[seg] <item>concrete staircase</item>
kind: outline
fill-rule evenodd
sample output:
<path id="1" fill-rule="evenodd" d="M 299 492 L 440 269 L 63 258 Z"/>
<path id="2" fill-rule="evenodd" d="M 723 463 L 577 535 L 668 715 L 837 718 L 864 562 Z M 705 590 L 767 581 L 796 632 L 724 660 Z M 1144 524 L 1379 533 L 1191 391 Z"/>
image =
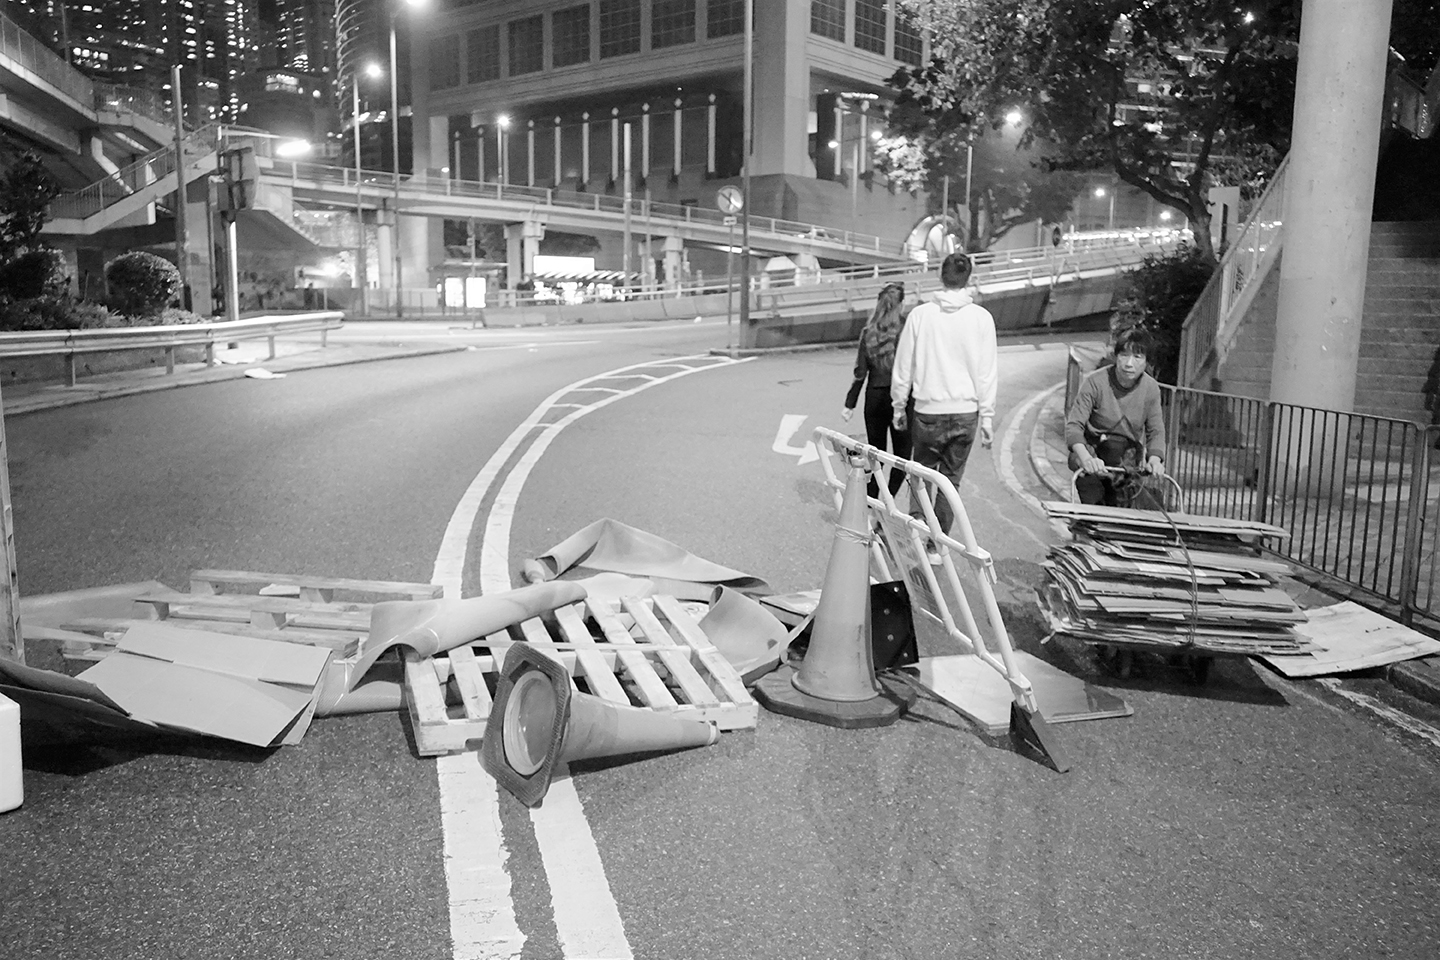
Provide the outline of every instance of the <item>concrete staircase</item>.
<path id="1" fill-rule="evenodd" d="M 1377 222 L 1373 224 L 1357 375 L 1355 410 L 1360 413 L 1430 423 L 1440 383 L 1440 222 Z M 1278 297 L 1280 263 L 1265 277 L 1218 377 L 1220 392 L 1268 399 Z"/>

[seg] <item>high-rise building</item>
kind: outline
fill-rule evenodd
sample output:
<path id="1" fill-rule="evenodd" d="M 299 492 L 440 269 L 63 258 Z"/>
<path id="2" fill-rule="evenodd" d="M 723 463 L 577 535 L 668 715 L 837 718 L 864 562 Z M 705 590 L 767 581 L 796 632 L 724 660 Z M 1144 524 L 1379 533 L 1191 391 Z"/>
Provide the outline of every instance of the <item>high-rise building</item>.
<path id="1" fill-rule="evenodd" d="M 98 80 L 169 92 L 171 67 L 181 65 L 188 122 L 235 118 L 240 106 L 240 78 L 259 66 L 260 43 L 257 0 L 130 0 L 124 3 L 101 0 L 12 0 L 12 8 L 24 24 L 77 68 Z"/>

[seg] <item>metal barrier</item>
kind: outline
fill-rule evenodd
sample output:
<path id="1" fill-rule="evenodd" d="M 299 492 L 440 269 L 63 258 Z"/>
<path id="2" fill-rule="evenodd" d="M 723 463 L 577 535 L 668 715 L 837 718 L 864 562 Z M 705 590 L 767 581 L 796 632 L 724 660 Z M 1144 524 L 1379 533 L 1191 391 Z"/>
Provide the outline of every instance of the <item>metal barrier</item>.
<path id="1" fill-rule="evenodd" d="M 942 629 L 945 637 L 999 673 L 1011 688 L 1014 703 L 1033 715 L 1040 713 L 1031 683 L 1017 667 L 1015 654 L 993 590 L 998 578 L 991 555 L 978 544 L 966 510 L 950 480 L 940 473 L 827 428 L 817 427 L 813 433 L 828 486 L 833 489 L 837 507 L 841 504 L 849 468 L 837 473 L 835 459 L 845 466 L 851 456 L 861 457 L 874 475 L 878 496 L 868 499 L 870 515 L 886 536 L 872 539 L 871 562 L 874 575 L 882 581 L 904 580 L 909 591 L 918 634 L 926 624 Z M 888 475 L 894 469 L 905 474 L 912 504 L 919 506 L 924 519 L 913 517 L 898 507 L 888 488 Z M 971 582 L 979 591 L 988 629 L 983 631 L 974 614 L 956 566 L 956 557 L 972 575 Z M 934 509 L 937 497 L 944 497 L 953 513 L 956 537 L 940 529 Z M 927 540 L 939 554 L 940 564 L 932 565 L 924 555 Z"/>
<path id="2" fill-rule="evenodd" d="M 214 343 L 265 338 L 268 342 L 270 360 L 275 357 L 276 336 L 320 332 L 322 348 L 327 345 L 328 331 L 343 326 L 344 314 L 337 312 L 316 312 L 282 317 L 260 317 L 210 323 L 100 329 L 27 332 L 0 332 L 0 357 L 63 355 L 67 358 L 68 386 L 76 385 L 76 358 L 78 354 L 141 349 L 164 349 L 167 373 L 174 373 L 174 351 L 179 346 L 205 346 L 207 366 L 214 365 Z"/>
<path id="3" fill-rule="evenodd" d="M 1440 488 L 1430 477 L 1440 459 L 1432 456 L 1440 428 L 1387 418 L 1326 410 L 1162 385 L 1168 428 L 1168 470 L 1186 489 L 1193 513 L 1269 522 L 1286 528 L 1292 534 L 1278 553 L 1294 564 L 1343 582 L 1367 597 L 1396 608 L 1407 625 L 1420 618 L 1440 624 L 1440 598 L 1436 594 L 1435 534 Z"/>

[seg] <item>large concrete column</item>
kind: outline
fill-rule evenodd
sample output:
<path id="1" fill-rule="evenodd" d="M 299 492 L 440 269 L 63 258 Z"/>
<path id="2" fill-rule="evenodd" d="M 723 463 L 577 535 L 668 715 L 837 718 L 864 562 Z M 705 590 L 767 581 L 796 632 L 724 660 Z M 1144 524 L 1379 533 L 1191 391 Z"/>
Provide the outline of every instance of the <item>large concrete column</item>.
<path id="1" fill-rule="evenodd" d="M 1283 208 L 1284 252 L 1281 265 L 1271 399 L 1278 402 L 1346 411 L 1353 409 L 1370 236 L 1376 166 L 1384 101 L 1384 87 L 1391 8 L 1391 0 L 1306 0 L 1303 6 L 1292 141 Z"/>
<path id="2" fill-rule="evenodd" d="M 534 260 L 540 240 L 544 238 L 545 224 L 537 220 L 528 220 L 520 223 L 506 224 L 504 229 L 507 243 L 507 281 L 509 289 L 513 291 L 521 280 L 534 273 Z"/>
<path id="3" fill-rule="evenodd" d="M 399 217 L 399 236 L 401 260 L 401 278 L 406 291 L 406 303 L 420 305 L 430 303 L 433 298 L 421 293 L 431 287 L 430 282 L 432 225 L 430 217 L 403 215 Z M 438 230 L 439 220 L 434 222 Z"/>
<path id="4" fill-rule="evenodd" d="M 663 236 L 662 242 L 665 285 L 666 289 L 677 289 L 683 280 L 684 246 L 683 238 L 677 236 Z"/>
<path id="5" fill-rule="evenodd" d="M 755 4 L 754 103 L 754 175 L 785 174 L 808 177 L 815 175 L 808 151 L 808 119 L 810 107 L 810 82 L 806 43 L 809 32 L 810 3 L 806 0 L 768 0 Z"/>

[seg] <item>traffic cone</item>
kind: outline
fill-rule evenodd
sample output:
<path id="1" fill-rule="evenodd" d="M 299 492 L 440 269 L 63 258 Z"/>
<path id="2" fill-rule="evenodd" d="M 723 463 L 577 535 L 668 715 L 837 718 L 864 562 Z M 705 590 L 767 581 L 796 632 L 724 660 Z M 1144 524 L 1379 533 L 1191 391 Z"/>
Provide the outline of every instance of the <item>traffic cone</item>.
<path id="1" fill-rule="evenodd" d="M 841 509 L 805 656 L 797 672 L 787 666 L 761 679 L 754 688 L 755 699 L 774 712 L 835 726 L 848 728 L 881 726 L 893 723 L 915 700 L 915 691 L 902 681 L 876 678 L 871 637 L 869 566 L 870 529 L 866 493 L 867 472 L 865 458 L 852 454 Z"/>
<path id="2" fill-rule="evenodd" d="M 572 690 L 568 671 L 560 662 L 526 643 L 515 643 L 506 654 L 480 750 L 482 766 L 526 806 L 536 806 L 544 799 L 557 765 L 572 760 L 664 751 L 709 745 L 718 741 L 719 731 L 712 723 L 609 702 L 599 697 Z"/>

